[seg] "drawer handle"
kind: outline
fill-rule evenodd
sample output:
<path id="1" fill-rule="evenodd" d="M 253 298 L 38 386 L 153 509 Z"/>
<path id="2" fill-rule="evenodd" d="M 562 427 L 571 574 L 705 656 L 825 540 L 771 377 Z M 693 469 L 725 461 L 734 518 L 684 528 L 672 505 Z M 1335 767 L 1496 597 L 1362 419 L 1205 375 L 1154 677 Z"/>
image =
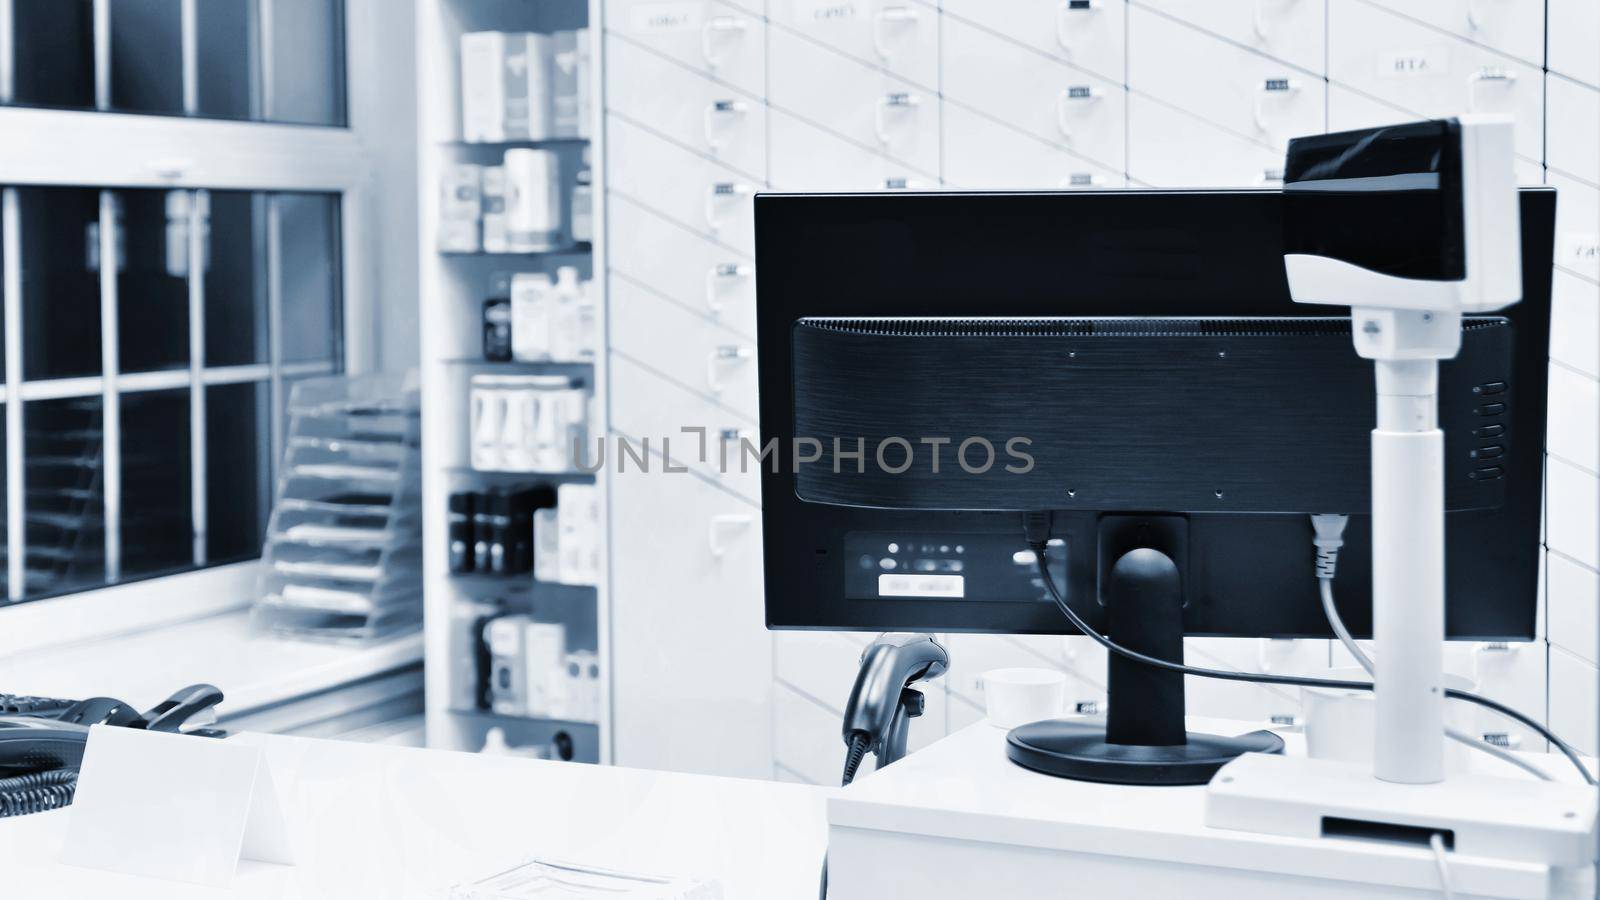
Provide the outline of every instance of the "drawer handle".
<path id="1" fill-rule="evenodd" d="M 1469 28 L 1474 31 L 1482 30 L 1484 26 L 1483 17 L 1480 6 L 1480 0 L 1467 0 L 1466 9 L 1466 18 Z"/>
<path id="2" fill-rule="evenodd" d="M 1297 80 L 1286 78 L 1267 78 L 1257 92 L 1254 104 L 1254 119 L 1257 129 L 1264 133 L 1271 133 L 1271 128 L 1267 120 L 1265 105 L 1271 97 L 1297 94 L 1301 88 Z"/>
<path id="3" fill-rule="evenodd" d="M 1478 101 L 1480 94 L 1480 87 L 1486 84 L 1498 85 L 1506 90 L 1514 89 L 1517 79 L 1517 74 L 1501 66 L 1484 66 L 1468 76 L 1469 92 L 1468 105 L 1469 111 L 1477 111 Z"/>
<path id="4" fill-rule="evenodd" d="M 1271 39 L 1271 29 L 1269 21 L 1268 6 L 1275 3 L 1282 4 L 1291 3 L 1295 0 L 1256 0 L 1253 10 L 1253 29 L 1258 39 L 1265 43 Z"/>
<path id="5" fill-rule="evenodd" d="M 710 68 L 719 68 L 724 62 L 723 57 L 717 53 L 715 45 L 717 36 L 728 34 L 742 34 L 748 26 L 744 21 L 731 16 L 719 15 L 707 19 L 701 27 L 701 48 L 703 59 Z"/>
<path id="6" fill-rule="evenodd" d="M 886 60 L 890 59 L 892 53 L 886 42 L 888 26 L 895 25 L 915 24 L 920 17 L 918 11 L 902 6 L 889 6 L 879 10 L 874 19 L 872 34 L 872 40 L 875 51 L 880 58 Z"/>
<path id="7" fill-rule="evenodd" d="M 908 190 L 922 190 L 927 186 L 924 182 L 904 176 L 890 176 L 883 179 L 882 189 L 891 191 Z"/>
<path id="8" fill-rule="evenodd" d="M 723 532 L 736 529 L 741 530 L 748 528 L 753 524 L 753 519 L 750 515 L 740 514 L 719 514 L 711 517 L 708 523 L 707 537 L 708 549 L 713 558 L 719 559 L 725 557 L 727 548 L 720 539 Z"/>
<path id="9" fill-rule="evenodd" d="M 712 185 L 707 191 L 704 211 L 707 225 L 713 232 L 720 231 L 723 225 L 720 213 L 721 202 L 730 197 L 742 197 L 754 192 L 750 186 L 735 182 L 719 182 Z"/>
<path id="10" fill-rule="evenodd" d="M 1056 107 L 1058 129 L 1064 137 L 1070 140 L 1073 136 L 1073 130 L 1069 123 L 1069 113 L 1071 105 L 1094 103 L 1102 98 L 1102 92 L 1097 88 L 1085 85 L 1077 85 L 1064 88 L 1059 92 Z"/>
<path id="11" fill-rule="evenodd" d="M 883 144 L 888 144 L 892 141 L 888 131 L 887 114 L 892 109 L 913 109 L 921 104 L 920 96 L 906 92 L 894 92 L 886 95 L 879 99 L 875 110 L 874 121 L 874 131 L 878 141 Z"/>
<path id="12" fill-rule="evenodd" d="M 1058 7 L 1056 22 L 1056 36 L 1059 46 L 1069 53 L 1073 50 L 1069 27 L 1072 13 L 1087 12 L 1098 12 L 1101 7 L 1100 0 L 1061 0 Z"/>
<path id="13" fill-rule="evenodd" d="M 1276 185 L 1281 185 L 1284 181 L 1284 172 L 1282 168 L 1270 167 L 1263 170 L 1261 174 L 1257 177 L 1256 185 L 1261 187 Z"/>
<path id="14" fill-rule="evenodd" d="M 734 345 L 721 345 L 712 350 L 707 356 L 707 386 L 713 394 L 720 394 L 725 389 L 720 377 L 722 366 L 729 363 L 746 360 L 754 356 L 754 350 L 748 346 Z"/>
<path id="15" fill-rule="evenodd" d="M 705 288 L 706 306 L 714 314 L 720 315 L 726 307 L 720 298 L 719 282 L 737 278 L 747 278 L 754 272 L 750 266 L 737 263 L 723 263 L 708 268 L 705 277 Z"/>
<path id="16" fill-rule="evenodd" d="M 1060 181 L 1059 187 L 1063 189 L 1090 189 L 1103 186 L 1104 182 L 1099 176 L 1091 173 L 1072 173 Z"/>
<path id="17" fill-rule="evenodd" d="M 726 99 L 714 101 L 707 105 L 703 114 L 703 132 L 707 144 L 713 152 L 720 151 L 727 142 L 718 136 L 718 130 L 715 123 L 718 116 L 725 116 L 729 117 L 742 116 L 748 111 L 748 104 L 743 101 Z"/>

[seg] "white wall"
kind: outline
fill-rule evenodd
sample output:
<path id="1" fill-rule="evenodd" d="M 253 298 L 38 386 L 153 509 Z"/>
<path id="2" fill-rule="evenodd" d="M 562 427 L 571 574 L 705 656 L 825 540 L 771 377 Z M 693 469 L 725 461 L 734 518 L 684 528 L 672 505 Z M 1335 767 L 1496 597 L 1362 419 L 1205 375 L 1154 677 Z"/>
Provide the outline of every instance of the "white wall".
<path id="1" fill-rule="evenodd" d="M 419 274 L 417 259 L 419 161 L 415 0 L 349 0 L 347 10 L 350 125 L 360 136 L 371 163 L 369 186 L 359 219 L 372 262 L 364 280 L 374 298 L 365 322 L 347 322 L 348 329 L 368 328 L 370 334 L 359 339 L 372 341 L 376 369 L 398 372 L 418 365 L 420 357 Z"/>

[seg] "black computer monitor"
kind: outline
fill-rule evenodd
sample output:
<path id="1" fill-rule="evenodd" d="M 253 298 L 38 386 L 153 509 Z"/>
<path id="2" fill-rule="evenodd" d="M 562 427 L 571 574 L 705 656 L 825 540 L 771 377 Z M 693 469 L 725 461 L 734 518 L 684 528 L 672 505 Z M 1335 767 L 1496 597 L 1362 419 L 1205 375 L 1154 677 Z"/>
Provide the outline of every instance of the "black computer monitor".
<path id="1" fill-rule="evenodd" d="M 1276 191 L 1118 191 L 1114 192 L 761 195 L 755 199 L 761 442 L 766 613 L 769 628 L 1074 633 L 1044 588 L 1023 538 L 1023 512 L 1051 512 L 1051 568 L 1069 604 L 1099 630 L 1116 627 L 1106 602 L 1112 568 L 1132 548 L 1155 548 L 1173 561 L 1181 593 L 1180 634 L 1252 637 L 1330 637 L 1315 579 L 1309 513 L 1351 513 L 1337 578 L 1340 611 L 1354 634 L 1370 634 L 1369 433 L 1375 418 L 1371 366 L 1351 349 L 1348 319 L 1291 301 L 1283 271 L 1282 194 Z M 1441 366 L 1440 420 L 1446 436 L 1448 636 L 1468 640 L 1531 640 L 1535 634 L 1555 192 L 1533 187 L 1521 192 L 1523 300 L 1502 314 L 1467 319 L 1460 357 Z"/>

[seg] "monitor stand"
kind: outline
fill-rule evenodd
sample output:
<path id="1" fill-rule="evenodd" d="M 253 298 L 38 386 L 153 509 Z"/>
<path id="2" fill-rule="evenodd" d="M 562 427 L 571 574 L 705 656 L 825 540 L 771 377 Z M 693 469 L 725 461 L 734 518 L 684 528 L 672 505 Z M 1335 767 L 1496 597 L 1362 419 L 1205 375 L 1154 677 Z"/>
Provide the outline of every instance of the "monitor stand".
<path id="1" fill-rule="evenodd" d="M 1053 776 L 1105 783 L 1149 785 L 1196 785 L 1208 783 L 1216 770 L 1245 752 L 1282 753 L 1283 742 L 1276 734 L 1262 730 L 1231 738 L 1185 731 L 1184 676 L 1110 654 L 1108 668 L 1108 708 L 1104 726 L 1081 720 L 1047 720 L 1021 726 L 1008 733 L 1007 755 L 1016 764 Z M 1156 549 L 1138 548 L 1123 553 L 1112 567 L 1105 592 L 1108 609 L 1108 635 L 1113 642 L 1142 653 L 1178 663 L 1183 661 L 1182 582 L 1174 559 Z"/>

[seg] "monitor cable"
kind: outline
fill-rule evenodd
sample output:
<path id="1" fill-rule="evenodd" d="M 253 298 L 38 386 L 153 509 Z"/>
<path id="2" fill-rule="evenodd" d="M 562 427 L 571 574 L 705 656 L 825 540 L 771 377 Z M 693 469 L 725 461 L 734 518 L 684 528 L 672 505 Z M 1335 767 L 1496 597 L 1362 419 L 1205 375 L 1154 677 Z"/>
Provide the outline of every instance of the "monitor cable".
<path id="1" fill-rule="evenodd" d="M 1047 565 L 1045 554 L 1050 513 L 1026 513 L 1024 517 L 1024 531 L 1029 549 L 1034 551 L 1036 568 L 1049 594 L 1059 611 L 1084 635 L 1089 637 L 1111 652 L 1148 666 L 1187 675 L 1222 680 L 1344 690 L 1373 690 L 1373 684 L 1368 682 L 1263 673 L 1251 673 L 1190 666 L 1147 655 L 1119 645 L 1092 627 L 1066 602 Z M 1586 784 L 1595 785 L 1595 780 L 1574 749 L 1543 725 L 1530 717 L 1502 703 L 1467 691 L 1447 688 L 1446 697 L 1467 701 L 1491 710 L 1517 722 L 1534 731 L 1558 749 L 1578 769 Z"/>
<path id="2" fill-rule="evenodd" d="M 1323 609 L 1329 624 L 1340 642 L 1369 676 L 1376 676 L 1372 658 L 1357 643 L 1343 622 L 1336 606 L 1333 585 L 1336 572 L 1339 551 L 1343 543 L 1342 536 L 1349 516 L 1338 514 L 1311 515 L 1315 537 L 1313 542 L 1317 549 L 1316 575 Z M 1553 780 L 1549 774 L 1510 752 L 1477 739 L 1469 734 L 1447 726 L 1445 732 L 1450 739 L 1488 754 L 1541 780 Z"/>

